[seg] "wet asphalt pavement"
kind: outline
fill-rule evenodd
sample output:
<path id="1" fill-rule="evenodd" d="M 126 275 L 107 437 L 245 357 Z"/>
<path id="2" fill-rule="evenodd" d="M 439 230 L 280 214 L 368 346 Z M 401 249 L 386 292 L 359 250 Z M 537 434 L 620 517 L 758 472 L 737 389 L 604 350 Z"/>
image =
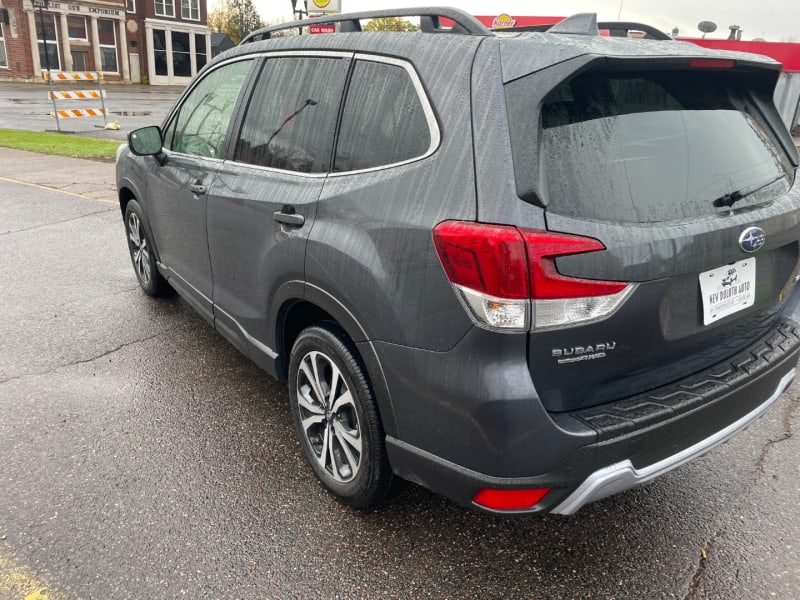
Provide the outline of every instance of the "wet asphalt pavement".
<path id="1" fill-rule="evenodd" d="M 337 504 L 316 482 L 294 437 L 286 390 L 249 362 L 178 298 L 157 302 L 140 293 L 127 254 L 122 220 L 114 202 L 113 165 L 0 150 L 0 598 L 25 598 L 24 581 L 56 598 L 791 598 L 800 596 L 800 438 L 800 388 L 795 383 L 766 416 L 721 448 L 647 486 L 589 506 L 573 517 L 498 518 L 471 512 L 411 484 L 399 485 L 385 506 L 364 512 Z"/>

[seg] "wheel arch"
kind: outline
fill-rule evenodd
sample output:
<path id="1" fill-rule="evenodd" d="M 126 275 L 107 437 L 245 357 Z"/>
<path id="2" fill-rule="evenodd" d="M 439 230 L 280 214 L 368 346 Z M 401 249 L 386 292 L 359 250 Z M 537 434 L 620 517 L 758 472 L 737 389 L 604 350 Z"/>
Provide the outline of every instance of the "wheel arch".
<path id="1" fill-rule="evenodd" d="M 128 204 L 131 200 L 135 200 L 141 209 L 141 220 L 148 233 L 153 250 L 157 260 L 160 261 L 160 254 L 149 219 L 142 195 L 138 193 L 136 186 L 126 179 L 120 182 L 118 188 L 118 198 L 121 214 L 124 222 Z"/>
<path id="2" fill-rule="evenodd" d="M 275 317 L 277 350 L 280 357 L 276 364 L 277 376 L 282 381 L 287 380 L 289 357 L 293 346 L 300 333 L 309 326 L 329 324 L 338 331 L 360 360 L 367 374 L 378 405 L 379 414 L 385 433 L 394 436 L 398 434 L 391 398 L 378 355 L 365 329 L 348 309 L 335 298 L 323 290 L 311 284 L 296 282 L 296 285 L 287 286 L 299 292 L 302 287 L 302 293 L 286 299 L 281 303 Z"/>

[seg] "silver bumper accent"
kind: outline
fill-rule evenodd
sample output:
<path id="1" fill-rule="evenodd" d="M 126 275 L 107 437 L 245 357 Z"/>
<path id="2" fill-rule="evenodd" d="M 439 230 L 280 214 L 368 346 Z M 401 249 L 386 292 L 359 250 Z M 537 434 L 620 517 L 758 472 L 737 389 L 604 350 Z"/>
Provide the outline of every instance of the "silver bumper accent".
<path id="1" fill-rule="evenodd" d="M 691 446 L 654 464 L 638 469 L 628 459 L 605 467 L 589 475 L 573 493 L 550 512 L 567 515 L 573 514 L 585 505 L 647 482 L 700 456 L 726 441 L 736 433 L 746 427 L 765 413 L 795 378 L 796 371 L 794 368 L 781 379 L 772 395 L 755 409 L 727 427 Z"/>

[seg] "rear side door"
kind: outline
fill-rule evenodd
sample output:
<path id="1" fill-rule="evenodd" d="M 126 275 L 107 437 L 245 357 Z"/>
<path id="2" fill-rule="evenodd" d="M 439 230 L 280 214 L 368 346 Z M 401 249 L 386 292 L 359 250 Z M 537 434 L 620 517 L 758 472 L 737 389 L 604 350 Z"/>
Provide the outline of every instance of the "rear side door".
<path id="1" fill-rule="evenodd" d="M 253 61 L 242 60 L 222 65 L 199 80 L 185 96 L 165 130 L 164 155 L 150 173 L 147 182 L 147 210 L 164 272 L 171 284 L 209 320 L 211 316 L 212 276 L 208 250 L 206 228 L 207 195 L 217 171 L 222 165 L 222 154 L 233 111 Z"/>
<path id="2" fill-rule="evenodd" d="M 211 267 L 214 276 L 213 295 L 216 327 L 261 366 L 265 357 L 274 358 L 274 323 L 268 317 L 279 290 L 287 283 L 304 279 L 305 244 L 315 218 L 316 204 L 331 163 L 335 127 L 352 53 L 270 54 L 263 62 L 232 147 L 232 159 L 220 167 L 209 197 L 208 214 L 208 239 Z"/>

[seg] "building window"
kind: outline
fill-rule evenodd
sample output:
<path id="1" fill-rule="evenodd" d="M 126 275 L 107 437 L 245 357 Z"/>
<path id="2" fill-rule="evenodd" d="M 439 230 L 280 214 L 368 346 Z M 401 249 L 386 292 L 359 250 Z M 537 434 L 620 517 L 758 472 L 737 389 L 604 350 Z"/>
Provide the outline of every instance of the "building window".
<path id="1" fill-rule="evenodd" d="M 126 0 L 126 12 L 131 13 L 135 13 L 136 11 L 136 4 L 135 0 Z"/>
<path id="2" fill-rule="evenodd" d="M 117 61 L 117 54 L 115 28 L 115 21 L 108 19 L 98 19 L 98 27 L 99 45 L 101 57 L 101 70 L 105 72 L 118 72 Z"/>
<path id="3" fill-rule="evenodd" d="M 177 77 L 192 77 L 191 60 L 191 55 L 189 43 L 189 33 L 183 32 L 171 31 L 172 49 L 172 53 L 173 75 Z"/>
<path id="4" fill-rule="evenodd" d="M 36 31 L 40 61 L 41 70 L 47 70 L 49 63 L 49 68 L 54 71 L 61 70 L 58 37 L 58 31 L 54 14 L 37 11 L 35 15 Z M 41 17 L 43 14 L 43 21 Z"/>
<path id="5" fill-rule="evenodd" d="M 87 71 L 87 63 L 86 58 L 88 53 L 84 51 L 72 51 L 73 67 L 74 71 Z"/>
<path id="6" fill-rule="evenodd" d="M 196 67 L 198 72 L 207 63 L 207 59 L 206 38 L 205 34 L 195 34 L 195 49 Z"/>
<path id="7" fill-rule="evenodd" d="M 199 7 L 199 0 L 181 0 L 181 15 L 183 19 L 199 21 L 200 20 Z"/>
<path id="8" fill-rule="evenodd" d="M 4 36 L 3 27 L 3 23 L 0 22 L 0 68 L 8 68 L 8 63 L 5 43 Z"/>
<path id="9" fill-rule="evenodd" d="M 175 15 L 174 0 L 155 0 L 155 14 L 158 16 L 174 17 Z"/>
<path id="10" fill-rule="evenodd" d="M 70 15 L 67 17 L 68 33 L 70 39 L 83 40 L 88 40 L 85 17 Z"/>

